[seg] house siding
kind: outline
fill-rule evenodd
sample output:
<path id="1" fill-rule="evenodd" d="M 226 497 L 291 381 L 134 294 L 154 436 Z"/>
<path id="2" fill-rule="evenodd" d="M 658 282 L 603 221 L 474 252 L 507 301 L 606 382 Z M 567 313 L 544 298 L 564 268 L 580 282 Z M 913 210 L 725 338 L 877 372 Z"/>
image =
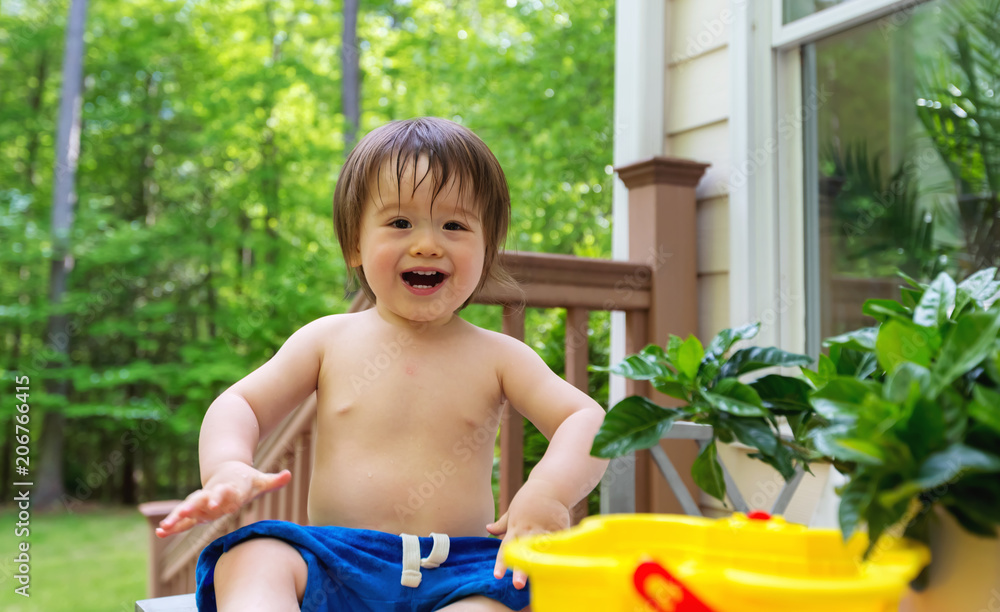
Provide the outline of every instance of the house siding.
<path id="1" fill-rule="evenodd" d="M 664 150 L 670 155 L 711 164 L 696 191 L 698 202 L 697 212 L 699 293 L 699 336 L 705 340 L 729 325 L 729 220 L 727 179 L 730 166 L 729 120 L 731 103 L 728 44 L 731 18 L 728 0 L 668 0 L 666 32 L 667 61 L 664 117 L 665 135 Z"/>
<path id="2" fill-rule="evenodd" d="M 730 121 L 732 114 L 732 78 L 730 66 L 730 33 L 733 22 L 732 0 L 665 0 L 667 4 L 665 85 L 663 114 L 664 150 L 667 155 L 711 164 L 696 190 L 697 210 L 699 337 L 706 342 L 722 329 L 734 326 L 730 316 L 730 182 L 732 175 Z M 768 466 L 747 457 L 749 449 L 739 444 L 719 446 L 720 457 L 738 483 L 745 499 L 753 507 L 770 508 L 784 483 L 779 474 Z M 791 521 L 809 523 L 827 480 L 825 470 L 817 470 L 817 476 L 806 476 L 785 513 Z M 700 500 L 703 512 L 711 516 L 721 516 L 731 511 L 703 493 Z"/>

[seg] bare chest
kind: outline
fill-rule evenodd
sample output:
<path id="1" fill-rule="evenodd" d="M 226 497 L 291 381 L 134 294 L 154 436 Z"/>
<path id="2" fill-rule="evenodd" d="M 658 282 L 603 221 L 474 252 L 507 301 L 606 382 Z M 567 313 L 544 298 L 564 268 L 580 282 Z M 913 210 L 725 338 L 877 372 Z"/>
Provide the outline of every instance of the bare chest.
<path id="1" fill-rule="evenodd" d="M 321 419 L 342 421 L 358 427 L 381 428 L 384 433 L 460 432 L 480 427 L 494 414 L 501 401 L 501 391 L 495 368 L 488 357 L 477 346 L 467 343 L 433 344 L 416 342 L 401 334 L 365 344 L 356 344 L 356 348 L 324 359 L 319 388 Z"/>

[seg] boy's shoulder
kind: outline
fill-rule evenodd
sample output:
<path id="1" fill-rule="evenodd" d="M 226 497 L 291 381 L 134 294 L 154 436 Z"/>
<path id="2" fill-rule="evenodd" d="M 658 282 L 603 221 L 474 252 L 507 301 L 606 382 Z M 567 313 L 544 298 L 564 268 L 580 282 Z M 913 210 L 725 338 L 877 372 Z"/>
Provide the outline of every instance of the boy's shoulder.
<path id="1" fill-rule="evenodd" d="M 297 334 L 303 332 L 314 333 L 319 331 L 334 330 L 349 325 L 351 320 L 363 313 L 338 313 L 324 316 L 307 323 L 298 329 L 295 333 Z"/>
<path id="2" fill-rule="evenodd" d="M 321 345 L 326 340 L 336 336 L 357 323 L 358 317 L 365 313 L 342 313 L 324 316 L 307 323 L 296 330 L 289 339 Z"/>
<path id="3" fill-rule="evenodd" d="M 505 356 L 515 355 L 527 351 L 533 353 L 533 350 L 522 341 L 503 333 L 497 332 L 479 327 L 471 323 L 466 322 L 466 326 L 469 328 L 466 333 L 472 334 L 476 342 L 481 343 L 492 351 L 497 351 L 501 353 Z"/>

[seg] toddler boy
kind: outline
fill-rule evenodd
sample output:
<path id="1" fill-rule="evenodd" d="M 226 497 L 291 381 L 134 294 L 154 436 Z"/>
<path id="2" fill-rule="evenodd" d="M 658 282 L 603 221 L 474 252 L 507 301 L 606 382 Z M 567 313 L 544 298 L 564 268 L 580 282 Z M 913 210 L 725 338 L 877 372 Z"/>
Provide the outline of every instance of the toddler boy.
<path id="1" fill-rule="evenodd" d="M 422 118 L 390 123 L 369 133 L 348 156 L 334 192 L 334 221 L 344 255 L 375 307 L 364 312 L 326 316 L 299 328 L 269 361 L 224 392 L 206 411 L 199 446 L 203 489 L 193 493 L 162 522 L 157 534 L 166 536 L 235 511 L 260 494 L 288 484 L 290 473 L 264 474 L 253 468 L 252 459 L 257 443 L 314 390 L 318 403 L 308 507 L 310 526 L 264 520 L 222 537 L 204 550 L 197 569 L 199 611 L 367 610 L 476 611 L 523 609 L 529 604 L 524 574 L 507 570 L 499 550 L 508 539 L 568 527 L 571 508 L 598 483 L 607 463 L 588 454 L 605 413 L 592 399 L 554 374 L 529 347 L 510 337 L 478 328 L 455 315 L 488 282 L 513 283 L 497 263 L 510 219 L 509 191 L 500 164 L 482 141 L 468 129 L 443 119 Z M 467 444 L 469 439 L 494 439 L 504 398 L 550 439 L 549 448 L 504 513 L 495 523 L 492 489 L 493 443 Z M 382 366 L 375 377 L 364 368 L 375 361 Z M 413 490 L 420 491 L 421 503 L 412 503 Z"/>

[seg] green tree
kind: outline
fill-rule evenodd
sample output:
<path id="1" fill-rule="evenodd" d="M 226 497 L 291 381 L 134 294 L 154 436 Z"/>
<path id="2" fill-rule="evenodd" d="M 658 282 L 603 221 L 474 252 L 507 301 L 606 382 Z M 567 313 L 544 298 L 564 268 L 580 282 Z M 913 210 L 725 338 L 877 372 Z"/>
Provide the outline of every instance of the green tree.
<path id="1" fill-rule="evenodd" d="M 62 308 L 73 331 L 68 364 L 58 374 L 69 386 L 66 402 L 33 388 L 33 411 L 59 411 L 67 420 L 66 505 L 90 499 L 122 500 L 180 495 L 198 484 L 196 434 L 207 405 L 223 389 L 268 358 L 293 331 L 310 320 L 346 308 L 346 273 L 332 229 L 330 201 L 353 121 L 346 114 L 342 32 L 348 29 L 338 4 L 300 0 L 230 0 L 207 4 L 138 0 L 128 3 L 92 2 L 87 22 L 77 214 L 71 237 L 74 265 Z M 386 1 L 360 4 L 356 23 L 360 108 L 358 136 L 391 119 L 427 114 L 457 119 L 480 133 L 502 161 L 511 184 L 515 220 L 508 247 L 594 256 L 610 255 L 613 29 L 610 0 L 483 1 L 476 5 Z M 61 79 L 58 63 L 65 29 L 65 13 L 40 0 L 24 0 L 19 11 L 0 11 L 0 222 L 0 366 L 5 376 L 28 369 L 45 353 L 49 268 L 54 249 L 50 236 L 55 113 Z M 554 312 L 542 311 L 529 315 L 529 341 L 538 348 L 553 345 Z M 482 324 L 500 326 L 497 309 L 473 308 L 467 315 Z M 114 467 L 106 477 L 92 478 L 103 463 Z"/>

